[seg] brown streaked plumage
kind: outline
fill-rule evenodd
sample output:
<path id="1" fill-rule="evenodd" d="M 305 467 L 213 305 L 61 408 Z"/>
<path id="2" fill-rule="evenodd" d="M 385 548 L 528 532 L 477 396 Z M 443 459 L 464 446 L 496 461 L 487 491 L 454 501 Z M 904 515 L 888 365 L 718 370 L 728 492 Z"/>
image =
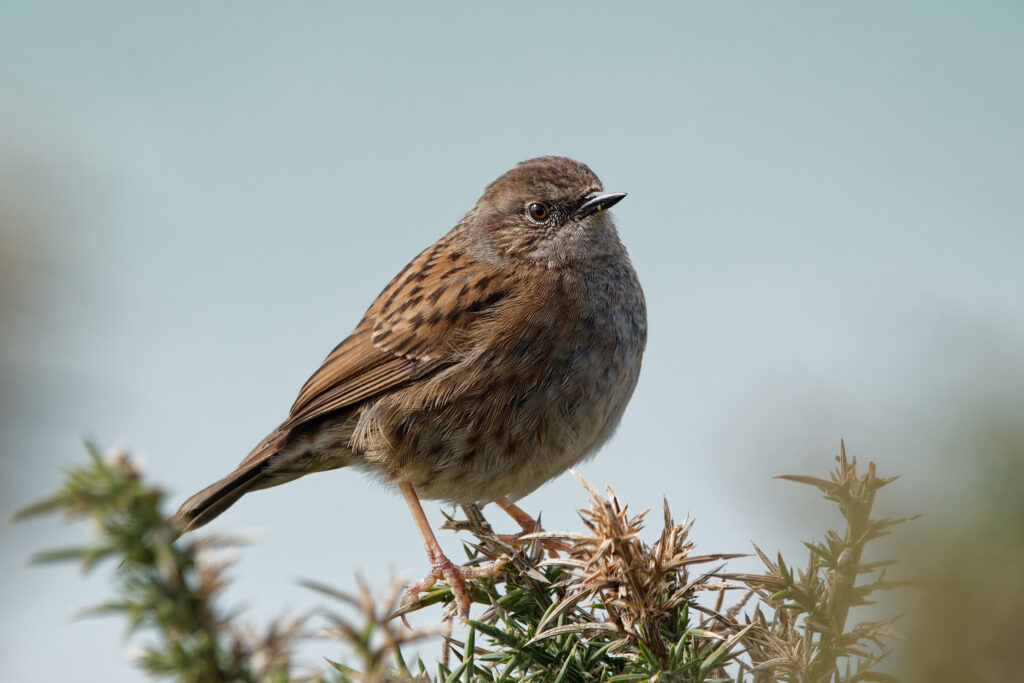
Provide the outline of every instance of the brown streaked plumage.
<path id="1" fill-rule="evenodd" d="M 274 486 L 309 473 L 353 465 L 401 488 L 424 537 L 435 570 L 416 589 L 442 576 L 450 582 L 463 614 L 469 609 L 463 580 L 470 572 L 453 566 L 441 553 L 416 499 L 420 496 L 458 503 L 499 502 L 504 507 L 593 453 L 611 436 L 636 385 L 646 338 L 646 309 L 641 287 L 606 209 L 625 195 L 603 193 L 600 181 L 586 165 L 563 157 L 542 157 L 522 162 L 493 182 L 472 210 L 450 232 L 420 254 L 386 286 L 348 338 L 339 344 L 304 385 L 285 422 L 265 438 L 232 474 L 187 499 L 178 512 L 189 530 L 207 523 L 248 492 Z"/>

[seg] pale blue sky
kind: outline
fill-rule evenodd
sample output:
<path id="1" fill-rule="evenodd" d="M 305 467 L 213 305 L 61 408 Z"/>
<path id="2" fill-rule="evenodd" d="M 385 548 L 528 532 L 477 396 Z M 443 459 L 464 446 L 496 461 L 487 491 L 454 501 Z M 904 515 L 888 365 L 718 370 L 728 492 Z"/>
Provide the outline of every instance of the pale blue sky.
<path id="1" fill-rule="evenodd" d="M 842 436 L 852 452 L 903 475 L 892 511 L 907 515 L 898 500 L 938 501 L 970 466 L 971 432 L 950 425 L 962 401 L 1019 406 L 1024 352 L 1024 39 L 1024 11 L 1018 3 L 554 3 L 476 4 L 181 3 L 167 4 L 6 3 L 0 11 L 0 214 L 14 312 L 0 332 L 0 369 L 11 392 L 2 415 L 2 515 L 57 486 L 60 466 L 83 462 L 82 435 L 129 447 L 146 458 L 148 472 L 181 498 L 227 472 L 284 414 L 302 383 L 400 266 L 453 225 L 492 179 L 521 159 L 543 154 L 569 155 L 590 164 L 608 189 L 630 193 L 613 212 L 648 295 L 650 338 L 641 381 L 616 439 L 580 471 L 596 484 L 611 483 L 634 508 L 657 506 L 665 494 L 677 513 L 697 516 L 695 535 L 703 551 L 791 548 L 830 521 L 804 513 L 814 495 L 768 478 L 789 471 L 825 472 Z M 217 521 L 216 529 L 258 531 L 262 540 L 244 551 L 230 596 L 259 620 L 318 601 L 293 581 L 303 576 L 345 587 L 356 569 L 377 578 L 391 569 L 418 577 L 427 564 L 402 499 L 350 471 L 318 475 L 247 498 Z M 25 569 L 24 558 L 33 549 L 81 538 L 83 531 L 46 520 L 0 529 L 0 672 L 5 681 L 64 681 L 73 662 L 75 680 L 137 681 L 117 620 L 72 621 L 72 613 L 107 596 L 110 566 L 86 581 L 67 566 Z M 523 501 L 551 527 L 572 526 L 584 493 L 564 476 Z"/>

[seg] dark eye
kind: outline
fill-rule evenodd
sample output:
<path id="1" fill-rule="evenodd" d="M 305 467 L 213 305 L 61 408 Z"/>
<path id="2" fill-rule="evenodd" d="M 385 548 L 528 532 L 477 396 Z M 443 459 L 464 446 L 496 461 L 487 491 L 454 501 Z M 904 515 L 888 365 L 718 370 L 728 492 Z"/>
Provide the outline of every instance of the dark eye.
<path id="1" fill-rule="evenodd" d="M 537 221 L 544 221 L 549 215 L 549 209 L 544 203 L 531 203 L 528 207 L 528 212 L 531 218 Z"/>

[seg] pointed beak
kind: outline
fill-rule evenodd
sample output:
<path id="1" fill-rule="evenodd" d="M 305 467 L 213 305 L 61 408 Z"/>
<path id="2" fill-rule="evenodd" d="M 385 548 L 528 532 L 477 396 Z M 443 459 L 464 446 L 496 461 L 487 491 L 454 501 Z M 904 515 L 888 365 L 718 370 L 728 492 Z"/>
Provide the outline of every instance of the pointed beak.
<path id="1" fill-rule="evenodd" d="M 590 194 L 585 197 L 583 203 L 574 211 L 573 216 L 577 218 L 583 218 L 598 211 L 607 210 L 627 196 L 626 193 L 595 193 Z"/>

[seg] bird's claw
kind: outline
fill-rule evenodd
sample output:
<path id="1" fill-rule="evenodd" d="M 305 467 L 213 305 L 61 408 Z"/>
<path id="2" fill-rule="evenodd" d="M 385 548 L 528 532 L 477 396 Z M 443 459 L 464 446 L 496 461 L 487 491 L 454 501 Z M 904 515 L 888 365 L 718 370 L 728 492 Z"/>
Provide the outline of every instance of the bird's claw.
<path id="1" fill-rule="evenodd" d="M 466 580 L 495 575 L 505 563 L 505 559 L 501 558 L 493 562 L 484 565 L 472 567 L 454 565 L 447 557 L 443 556 L 433 560 L 433 568 L 425 577 L 409 585 L 405 590 L 405 597 L 409 600 L 418 600 L 419 593 L 428 590 L 434 586 L 438 580 L 445 580 L 449 586 L 456 604 L 459 615 L 464 618 L 468 617 L 471 603 L 466 584 Z"/>

